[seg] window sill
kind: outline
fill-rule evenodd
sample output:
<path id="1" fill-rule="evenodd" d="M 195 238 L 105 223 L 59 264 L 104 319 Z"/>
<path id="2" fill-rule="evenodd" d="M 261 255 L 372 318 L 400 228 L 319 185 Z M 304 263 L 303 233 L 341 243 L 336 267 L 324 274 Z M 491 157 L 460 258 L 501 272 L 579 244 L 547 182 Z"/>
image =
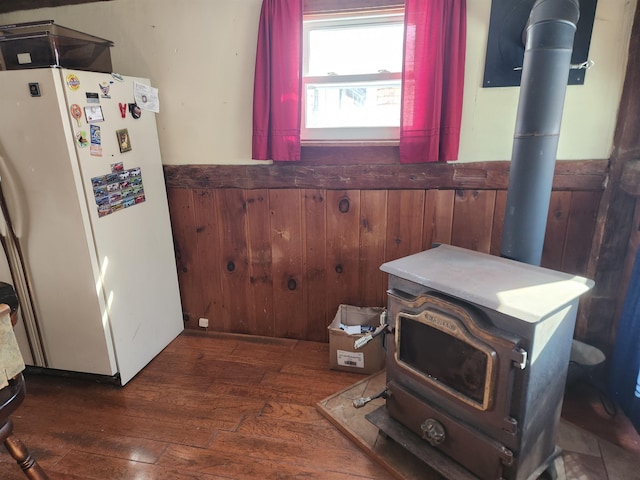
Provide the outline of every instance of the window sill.
<path id="1" fill-rule="evenodd" d="M 301 147 L 301 163 L 311 165 L 363 165 L 386 164 L 399 164 L 399 154 L 398 141 L 380 141 L 374 142 L 368 141 L 346 142 L 328 141 L 320 142 L 315 141 L 311 142 L 302 142 Z"/>

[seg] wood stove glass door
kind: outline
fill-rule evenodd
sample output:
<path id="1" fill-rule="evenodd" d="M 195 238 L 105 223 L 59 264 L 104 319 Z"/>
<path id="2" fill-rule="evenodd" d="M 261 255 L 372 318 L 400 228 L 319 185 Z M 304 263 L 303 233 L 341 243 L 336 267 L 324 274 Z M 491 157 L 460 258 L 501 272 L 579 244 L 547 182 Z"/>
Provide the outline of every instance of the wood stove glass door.
<path id="1" fill-rule="evenodd" d="M 494 361 L 496 357 L 495 351 L 472 335 L 460 321 L 442 312 L 428 308 L 416 315 L 402 313 L 397 316 L 396 359 L 399 365 L 410 370 L 445 392 L 480 410 L 486 410 L 491 407 L 492 395 L 491 395 Z"/>

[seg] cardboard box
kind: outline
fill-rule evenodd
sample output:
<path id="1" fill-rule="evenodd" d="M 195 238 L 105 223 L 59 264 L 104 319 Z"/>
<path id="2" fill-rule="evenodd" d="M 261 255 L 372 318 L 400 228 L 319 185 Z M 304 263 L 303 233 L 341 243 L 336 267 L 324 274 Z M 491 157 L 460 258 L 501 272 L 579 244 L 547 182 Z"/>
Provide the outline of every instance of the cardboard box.
<path id="1" fill-rule="evenodd" d="M 366 374 L 372 374 L 384 368 L 384 362 L 383 335 L 378 336 L 364 346 L 358 349 L 354 349 L 354 342 L 360 338 L 364 337 L 367 333 L 350 334 L 341 328 L 341 324 L 348 326 L 370 326 L 374 329 L 380 325 L 380 317 L 385 309 L 381 307 L 359 307 L 348 305 L 340 305 L 333 321 L 329 326 L 330 369 Z"/>

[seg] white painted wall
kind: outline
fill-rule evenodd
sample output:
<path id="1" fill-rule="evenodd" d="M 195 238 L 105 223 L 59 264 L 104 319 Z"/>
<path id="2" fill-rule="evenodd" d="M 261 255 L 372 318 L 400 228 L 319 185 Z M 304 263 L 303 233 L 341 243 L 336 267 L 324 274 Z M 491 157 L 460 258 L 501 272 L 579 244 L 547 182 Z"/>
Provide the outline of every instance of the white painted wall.
<path id="1" fill-rule="evenodd" d="M 59 24 L 114 41 L 112 56 L 114 70 L 122 74 L 149 77 L 160 91 L 161 107 L 158 120 L 164 164 L 227 164 L 258 163 L 251 161 L 252 102 L 256 39 L 261 0 L 114 0 L 106 2 L 0 14 L 0 24 L 49 19 Z M 589 56 L 596 64 L 587 74 L 584 86 L 568 86 L 558 159 L 607 159 L 611 151 L 619 100 L 625 73 L 628 43 L 637 0 L 599 0 Z M 502 160 L 510 159 L 519 87 L 482 89 L 491 0 L 468 0 L 468 33 L 464 106 L 459 162 Z"/>
<path id="2" fill-rule="evenodd" d="M 628 51 L 628 44 L 637 0 L 599 0 L 588 58 L 596 63 L 586 74 L 584 85 L 568 86 L 558 151 L 558 159 L 607 159 L 611 153 L 619 103 L 625 74 Z M 519 87 L 491 88 L 482 88 L 485 55 L 491 5 L 490 0 L 467 0 L 468 32 L 461 144 L 459 158 L 464 161 L 510 160 L 519 91 Z"/>

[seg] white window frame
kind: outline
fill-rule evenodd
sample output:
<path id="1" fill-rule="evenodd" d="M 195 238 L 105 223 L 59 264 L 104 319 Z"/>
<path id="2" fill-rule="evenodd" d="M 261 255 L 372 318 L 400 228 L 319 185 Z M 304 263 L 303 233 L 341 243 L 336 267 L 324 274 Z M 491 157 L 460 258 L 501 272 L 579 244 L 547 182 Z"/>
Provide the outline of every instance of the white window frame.
<path id="1" fill-rule="evenodd" d="M 382 72 L 374 74 L 358 75 L 335 75 L 309 76 L 309 36 L 311 31 L 318 29 L 333 29 L 343 27 L 348 27 L 395 23 L 404 24 L 404 12 L 402 7 L 374 12 L 352 12 L 348 13 L 313 15 L 305 16 L 303 24 L 303 63 L 301 101 L 301 140 L 303 145 L 338 143 L 343 144 L 379 143 L 384 144 L 398 144 L 400 127 L 370 127 L 306 128 L 306 110 L 307 86 L 314 84 L 325 84 L 337 86 L 344 84 L 351 84 L 363 82 L 387 82 L 391 80 L 401 82 L 402 72 Z"/>

